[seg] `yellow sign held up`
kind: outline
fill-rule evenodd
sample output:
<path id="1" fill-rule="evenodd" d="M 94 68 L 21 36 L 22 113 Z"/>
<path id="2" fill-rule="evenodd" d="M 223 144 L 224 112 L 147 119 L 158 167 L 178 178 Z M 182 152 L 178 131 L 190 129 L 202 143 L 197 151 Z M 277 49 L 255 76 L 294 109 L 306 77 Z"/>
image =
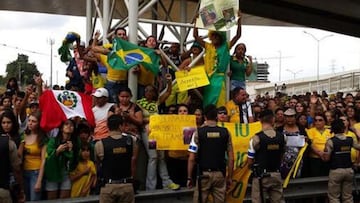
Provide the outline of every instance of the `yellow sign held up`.
<path id="1" fill-rule="evenodd" d="M 247 124 L 233 123 L 218 123 L 218 126 L 227 128 L 231 135 L 232 139 L 234 154 L 234 171 L 232 184 L 227 192 L 226 202 L 230 203 L 235 202 L 242 202 L 246 192 L 248 180 L 251 172 L 247 164 L 247 153 L 250 139 L 258 132 L 261 131 L 261 125 L 259 121 L 254 123 Z M 150 117 L 150 131 L 149 140 L 156 143 L 156 150 L 188 150 L 188 144 L 184 144 L 187 138 L 184 136 L 189 128 L 188 127 L 196 128 L 195 120 L 195 116 L 191 115 L 154 115 Z M 191 139 L 191 135 L 188 139 Z"/>
<path id="2" fill-rule="evenodd" d="M 156 150 L 187 150 L 189 144 L 191 140 L 192 133 L 196 128 L 196 119 L 194 115 L 150 115 L 150 121 L 149 125 L 150 131 L 149 140 L 156 140 Z"/>
<path id="3" fill-rule="evenodd" d="M 175 74 L 178 85 L 180 91 L 185 91 L 190 89 L 194 89 L 200 87 L 205 86 L 209 84 L 209 81 L 207 76 L 205 72 L 204 66 L 197 66 L 188 71 L 179 71 L 175 72 Z"/>

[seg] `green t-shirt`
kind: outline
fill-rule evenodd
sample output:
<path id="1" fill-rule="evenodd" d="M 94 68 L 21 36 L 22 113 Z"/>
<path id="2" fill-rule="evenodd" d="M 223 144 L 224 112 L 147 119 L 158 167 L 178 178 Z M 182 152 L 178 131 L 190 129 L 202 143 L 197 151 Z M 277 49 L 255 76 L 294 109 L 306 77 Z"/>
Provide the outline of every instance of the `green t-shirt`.
<path id="1" fill-rule="evenodd" d="M 74 160 L 74 155 L 73 151 L 65 151 L 60 153 L 58 157 L 56 154 L 56 150 L 60 144 L 59 142 L 60 141 L 55 138 L 50 138 L 47 147 L 47 152 L 45 166 L 45 175 L 47 180 L 51 182 L 62 182 L 65 174 L 68 174 L 70 170 L 70 165 L 73 164 Z"/>
<path id="2" fill-rule="evenodd" d="M 246 60 L 241 63 L 234 57 L 232 57 L 230 61 L 230 69 L 232 72 L 230 79 L 233 80 L 244 82 L 245 82 L 245 74 L 248 63 L 248 61 Z"/>

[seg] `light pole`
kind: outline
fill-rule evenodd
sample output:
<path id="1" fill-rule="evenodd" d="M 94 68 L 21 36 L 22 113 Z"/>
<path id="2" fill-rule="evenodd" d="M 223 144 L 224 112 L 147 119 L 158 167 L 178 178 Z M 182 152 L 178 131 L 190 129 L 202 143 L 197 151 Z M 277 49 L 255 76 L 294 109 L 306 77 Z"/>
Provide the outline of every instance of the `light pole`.
<path id="1" fill-rule="evenodd" d="M 56 41 L 52 38 L 48 38 L 48 42 L 50 45 L 50 88 L 52 88 L 52 78 L 53 72 L 52 74 L 53 70 L 53 45 L 55 42 Z"/>
<path id="2" fill-rule="evenodd" d="M 285 70 L 293 74 L 293 79 L 297 78 L 296 77 L 296 73 L 297 74 L 303 71 L 302 69 L 297 71 L 293 71 L 289 69 L 287 69 Z"/>
<path id="3" fill-rule="evenodd" d="M 332 34 L 324 36 L 323 37 L 319 39 L 314 36 L 314 35 L 306 31 L 302 31 L 306 34 L 310 35 L 317 43 L 317 81 L 316 79 L 317 85 L 317 91 L 319 91 L 319 64 L 320 54 L 319 56 L 320 52 L 320 42 L 326 38 L 331 37 L 334 35 Z"/>
<path id="4" fill-rule="evenodd" d="M 279 83 L 281 80 L 281 66 L 282 54 L 281 50 L 277 51 L 279 52 Z"/>

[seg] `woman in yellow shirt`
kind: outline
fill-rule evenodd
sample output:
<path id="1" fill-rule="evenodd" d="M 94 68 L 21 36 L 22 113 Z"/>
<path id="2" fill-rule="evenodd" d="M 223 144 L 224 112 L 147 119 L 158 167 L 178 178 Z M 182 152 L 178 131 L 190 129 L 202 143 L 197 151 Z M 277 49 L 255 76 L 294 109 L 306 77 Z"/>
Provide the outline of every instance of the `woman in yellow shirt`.
<path id="1" fill-rule="evenodd" d="M 345 116 L 342 116 L 338 118 L 340 119 L 344 122 L 345 128 L 344 134 L 348 137 L 352 137 L 354 141 L 358 142 L 358 139 L 355 133 L 349 130 L 350 126 L 350 121 L 349 117 Z M 356 149 L 352 148 L 351 149 L 351 160 L 354 165 L 357 160 L 358 155 L 358 151 Z"/>
<path id="2" fill-rule="evenodd" d="M 26 199 L 28 201 L 34 201 L 41 200 L 41 191 L 42 183 L 44 172 L 45 159 L 46 151 L 46 136 L 44 132 L 40 128 L 40 112 L 36 112 L 29 115 L 26 131 L 25 132 L 23 139 L 20 144 L 18 152 L 19 152 L 19 156 L 23 159 L 24 179 Z"/>
<path id="3" fill-rule="evenodd" d="M 324 115 L 322 114 L 316 114 L 314 118 L 314 127 L 311 128 L 307 130 L 308 138 L 310 139 L 311 143 L 311 148 L 309 154 L 309 175 L 313 177 L 316 176 L 327 176 L 329 172 L 329 165 L 328 163 L 323 161 L 322 159 L 326 141 L 333 136 L 332 135 L 330 131 L 330 130 L 325 128 L 325 126 L 326 120 Z"/>

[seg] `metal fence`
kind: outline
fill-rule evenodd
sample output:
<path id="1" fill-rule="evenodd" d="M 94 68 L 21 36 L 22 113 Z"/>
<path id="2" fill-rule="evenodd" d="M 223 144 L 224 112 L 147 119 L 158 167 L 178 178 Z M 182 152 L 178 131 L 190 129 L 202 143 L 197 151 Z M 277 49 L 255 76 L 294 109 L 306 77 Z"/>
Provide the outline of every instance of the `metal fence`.
<path id="1" fill-rule="evenodd" d="M 299 94 L 304 94 L 308 92 L 318 91 L 320 93 L 324 90 L 329 94 L 333 94 L 340 91 L 345 92 L 354 92 L 360 88 L 360 71 L 351 71 L 353 72 L 348 72 L 340 74 L 324 76 L 320 78 L 318 82 L 314 78 L 308 79 L 301 79 L 290 81 L 285 81 L 286 89 L 281 91 L 290 95 Z M 255 86 L 256 95 L 257 94 L 263 95 L 267 92 L 274 96 L 276 90 L 274 84 L 267 84 L 264 85 Z M 282 90 L 277 90 L 278 91 Z"/>

